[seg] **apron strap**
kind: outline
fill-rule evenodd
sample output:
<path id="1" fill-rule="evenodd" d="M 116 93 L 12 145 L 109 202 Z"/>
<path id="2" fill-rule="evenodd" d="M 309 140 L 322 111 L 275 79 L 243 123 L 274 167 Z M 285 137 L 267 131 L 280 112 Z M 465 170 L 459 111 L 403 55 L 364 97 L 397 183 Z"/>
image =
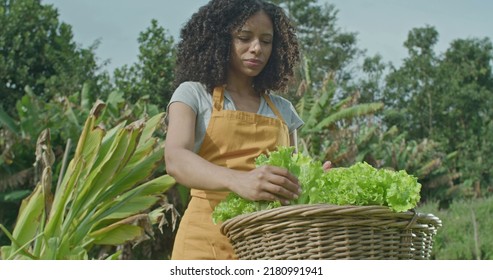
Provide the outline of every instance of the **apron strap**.
<path id="1" fill-rule="evenodd" d="M 222 111 L 224 107 L 224 87 L 215 87 L 213 93 L 213 111 Z"/>
<path id="2" fill-rule="evenodd" d="M 276 106 L 273 103 L 268 94 L 263 94 L 264 98 L 266 101 L 268 105 L 274 113 L 282 122 L 286 123 L 283 118 Z"/>
<path id="3" fill-rule="evenodd" d="M 213 93 L 213 111 L 222 111 L 224 107 L 224 87 L 215 87 Z M 263 96 L 268 105 L 273 112 L 277 117 L 280 120 L 285 123 L 286 123 L 283 118 L 279 111 L 272 101 L 268 94 L 263 94 Z"/>

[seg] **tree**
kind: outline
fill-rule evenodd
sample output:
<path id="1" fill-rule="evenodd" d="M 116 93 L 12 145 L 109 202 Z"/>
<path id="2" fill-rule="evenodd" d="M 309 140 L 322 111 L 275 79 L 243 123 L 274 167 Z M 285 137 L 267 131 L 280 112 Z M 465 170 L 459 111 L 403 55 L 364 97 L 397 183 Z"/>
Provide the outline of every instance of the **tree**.
<path id="1" fill-rule="evenodd" d="M 491 144 L 493 111 L 493 76 L 492 72 L 493 52 L 492 42 L 488 39 L 473 39 L 458 39 L 453 41 L 445 53 L 439 67 L 440 80 L 438 93 L 440 98 L 437 119 L 441 125 L 437 136 L 449 149 L 458 151 L 459 155 L 456 163 L 464 178 L 462 182 L 463 188 L 472 195 L 479 196 L 493 183 L 491 176 L 493 168 L 493 160 L 488 155 L 493 154 L 493 145 Z"/>
<path id="2" fill-rule="evenodd" d="M 337 86 L 333 76 L 328 75 L 321 88 L 317 88 L 312 81 L 309 61 L 304 61 L 304 76 L 299 89 L 301 93 L 302 97 L 296 105 L 297 110 L 306 124 L 299 130 L 299 139 L 302 151 L 319 160 L 324 161 L 329 160 L 334 164 L 338 166 L 347 166 L 352 164 L 361 159 L 358 158 L 359 150 L 364 148 L 367 143 L 359 140 L 371 134 L 364 129 L 371 126 L 372 115 L 382 109 L 383 104 L 378 102 L 368 103 L 359 103 L 359 95 L 357 92 L 350 96 L 341 100 L 336 99 L 336 92 Z"/>
<path id="3" fill-rule="evenodd" d="M 356 33 L 346 32 L 342 32 L 337 25 L 337 15 L 338 11 L 334 5 L 326 3 L 322 5 L 316 0 L 274 0 L 273 2 L 280 5 L 284 8 L 295 23 L 303 54 L 311 63 L 311 76 L 313 81 L 317 87 L 322 87 L 328 73 L 334 73 L 336 82 L 340 88 L 344 88 L 347 82 L 353 78 L 353 71 L 350 67 L 363 52 L 356 45 L 357 42 Z M 300 70 L 301 80 L 304 74 Z M 351 94 L 343 94 L 347 96 Z"/>
<path id="4" fill-rule="evenodd" d="M 385 88 L 385 79 L 388 69 L 391 65 L 391 63 L 383 63 L 383 57 L 379 54 L 372 57 L 365 57 L 361 66 L 361 73 L 359 73 L 359 77 L 357 80 L 356 78 L 352 80 L 352 85 L 349 86 L 352 92 L 356 91 L 360 93 L 360 102 L 364 103 L 369 102 L 383 102 L 383 92 Z"/>
<path id="5" fill-rule="evenodd" d="M 151 20 L 151 26 L 145 31 L 140 33 L 138 40 L 139 44 L 139 51 L 138 62 L 129 67 L 126 65 L 114 71 L 115 86 L 120 91 L 131 101 L 134 102 L 143 97 L 147 97 L 151 103 L 157 105 L 161 108 L 166 108 L 168 102 L 172 94 L 173 71 L 175 63 L 175 51 L 173 43 L 174 41 L 172 37 L 168 35 L 164 28 L 159 26 L 157 20 Z"/>
<path id="6" fill-rule="evenodd" d="M 432 27 L 428 26 L 424 28 L 416 28 L 411 31 L 404 45 L 408 50 L 409 56 L 400 68 L 391 70 L 391 73 L 387 76 L 383 99 L 386 105 L 384 120 L 388 127 L 395 126 L 408 133 L 406 140 L 420 142 L 427 139 L 436 143 L 448 158 L 446 165 L 451 174 L 459 174 L 460 176 L 452 175 L 452 186 L 443 196 L 450 198 L 455 194 L 470 196 L 481 196 L 492 183 L 491 177 L 492 161 L 487 155 L 493 154 L 493 147 L 490 143 L 491 135 L 493 95 L 493 77 L 492 73 L 493 47 L 490 39 L 458 39 L 453 41 L 445 53 L 439 56 L 434 53 L 433 48 L 438 40 L 438 32 Z"/>
<path id="7" fill-rule="evenodd" d="M 492 112 L 493 100 L 492 96 L 493 84 L 492 67 L 491 63 L 493 59 L 493 46 L 489 39 L 460 39 L 453 41 L 449 49 L 445 52 L 444 57 L 439 66 L 440 80 L 439 96 L 441 101 L 439 111 L 436 113 L 439 120 L 447 129 L 443 131 L 443 140 L 446 140 L 448 145 L 457 147 L 460 142 L 470 138 L 474 135 L 480 135 L 485 122 L 493 116 Z M 457 131 L 471 132 L 471 135 L 458 135 Z M 468 112 L 476 112 L 472 114 L 468 114 Z"/>
<path id="8" fill-rule="evenodd" d="M 24 94 L 24 87 L 29 86 L 35 94 L 41 97 L 45 100 L 49 100 L 57 95 L 66 96 L 80 91 L 84 82 L 89 82 L 95 95 L 100 94 L 100 87 L 104 75 L 96 73 L 99 69 L 94 52 L 96 44 L 87 49 L 79 48 L 73 40 L 72 30 L 70 25 L 58 21 L 58 12 L 52 5 L 43 5 L 40 0 L 0 0 L 0 99 L 5 110 L 10 114 L 15 114 L 15 104 Z"/>
<path id="9" fill-rule="evenodd" d="M 433 49 L 438 40 L 438 33 L 434 27 L 429 26 L 422 28 L 416 28 L 410 31 L 407 39 L 403 45 L 408 49 L 409 57 L 404 59 L 403 65 L 398 69 L 393 69 L 386 79 L 386 88 L 384 94 L 384 102 L 387 109 L 385 117 L 387 123 L 389 127 L 394 125 L 407 132 L 412 139 L 433 138 L 433 129 L 436 121 L 434 117 L 436 113 L 434 106 L 436 101 L 435 90 L 436 69 L 438 63 L 438 59 Z"/>

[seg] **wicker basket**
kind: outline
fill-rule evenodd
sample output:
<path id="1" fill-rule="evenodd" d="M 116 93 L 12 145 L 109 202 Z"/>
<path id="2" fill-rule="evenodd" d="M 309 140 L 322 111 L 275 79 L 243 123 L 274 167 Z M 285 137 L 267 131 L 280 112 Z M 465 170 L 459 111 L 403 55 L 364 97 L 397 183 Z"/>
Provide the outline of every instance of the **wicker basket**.
<path id="1" fill-rule="evenodd" d="M 433 244 L 433 239 L 437 230 L 441 225 L 440 219 L 430 214 L 423 214 L 412 211 L 397 213 L 393 212 L 386 207 L 378 206 L 341 206 L 319 204 L 315 205 L 302 205 L 286 206 L 239 216 L 224 222 L 220 231 L 229 238 L 239 259 L 254 260 L 266 259 L 271 260 L 367 259 L 429 259 Z"/>

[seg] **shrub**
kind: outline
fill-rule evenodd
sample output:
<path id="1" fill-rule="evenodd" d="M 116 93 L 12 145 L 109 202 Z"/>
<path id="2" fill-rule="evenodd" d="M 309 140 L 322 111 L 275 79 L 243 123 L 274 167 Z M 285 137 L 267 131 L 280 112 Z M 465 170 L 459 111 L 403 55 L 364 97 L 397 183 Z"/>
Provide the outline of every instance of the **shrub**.
<path id="1" fill-rule="evenodd" d="M 493 227 L 493 221 L 491 218 L 493 215 L 493 197 L 485 198 L 453 201 L 448 209 L 438 210 L 438 203 L 428 203 L 419 207 L 418 212 L 432 213 L 442 220 L 443 227 L 439 229 L 435 239 L 432 255 L 432 258 L 446 260 L 492 260 L 493 258 Z"/>

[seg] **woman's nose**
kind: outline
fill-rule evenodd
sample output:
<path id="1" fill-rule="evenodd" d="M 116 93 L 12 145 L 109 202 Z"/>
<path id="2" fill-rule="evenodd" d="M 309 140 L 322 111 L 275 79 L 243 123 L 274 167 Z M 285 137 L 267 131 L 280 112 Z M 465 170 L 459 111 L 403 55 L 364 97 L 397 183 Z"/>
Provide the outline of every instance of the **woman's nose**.
<path id="1" fill-rule="evenodd" d="M 250 52 L 255 53 L 257 54 L 261 52 L 261 47 L 260 40 L 258 39 L 256 39 L 252 41 L 250 47 Z"/>

